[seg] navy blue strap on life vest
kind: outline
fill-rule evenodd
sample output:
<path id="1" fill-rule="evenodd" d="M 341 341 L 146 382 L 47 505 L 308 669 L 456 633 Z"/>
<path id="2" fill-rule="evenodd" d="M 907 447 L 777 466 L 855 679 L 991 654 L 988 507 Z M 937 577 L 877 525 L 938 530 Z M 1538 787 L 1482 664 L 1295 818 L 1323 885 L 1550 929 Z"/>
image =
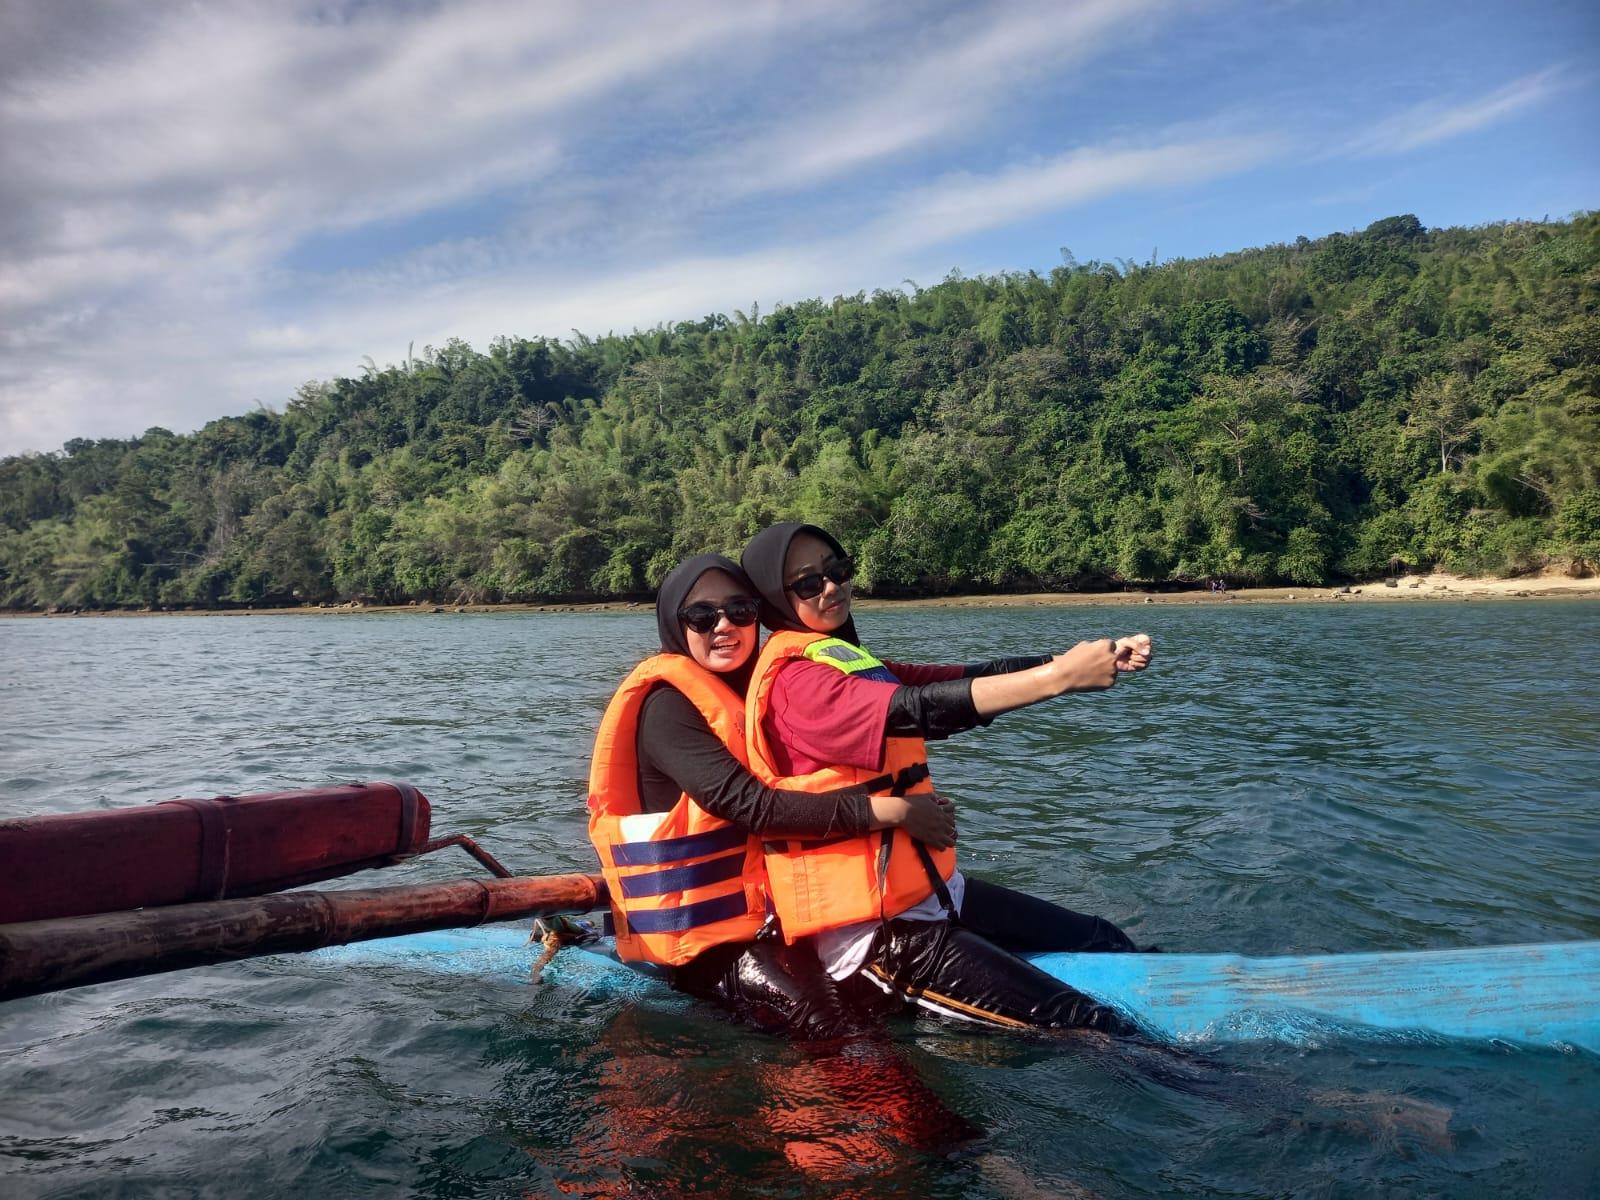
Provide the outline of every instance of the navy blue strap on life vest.
<path id="1" fill-rule="evenodd" d="M 914 785 L 929 777 L 930 772 L 926 761 L 908 765 L 893 775 L 885 774 L 855 785 L 871 794 L 875 794 L 886 791 L 893 795 L 900 796 L 906 795 Z"/>
<path id="2" fill-rule="evenodd" d="M 953 901 L 945 881 L 941 876 L 926 845 L 921 841 L 914 840 L 914 845 L 941 906 L 949 919 L 954 919 L 958 916 Z"/>
<path id="3" fill-rule="evenodd" d="M 900 681 L 887 666 L 879 665 L 852 673 L 855 678 L 865 679 L 874 681 L 898 684 Z"/>
<path id="4" fill-rule="evenodd" d="M 613 864 L 618 867 L 656 865 L 720 853 L 745 845 L 748 835 L 742 828 L 730 826 L 682 837 L 648 841 L 617 843 L 610 847 Z"/>
<path id="5" fill-rule="evenodd" d="M 926 761 L 908 766 L 893 776 L 885 775 L 869 781 L 863 785 L 870 793 L 888 789 L 893 795 L 902 796 L 908 794 L 910 788 L 931 775 Z M 923 842 L 913 839 L 916 851 L 942 908 L 951 919 L 957 916 L 952 897 L 927 847 Z M 879 885 L 881 893 L 886 878 L 889 847 L 888 830 L 880 852 L 879 869 Z"/>
<path id="6" fill-rule="evenodd" d="M 623 899 L 634 899 L 687 891 L 727 881 L 742 875 L 745 855 L 738 853 L 695 864 L 619 877 Z"/>
<path id="7" fill-rule="evenodd" d="M 748 909 L 743 889 L 728 895 L 673 908 L 647 911 L 628 911 L 623 915 L 630 932 L 647 934 L 680 932 L 744 915 Z"/>

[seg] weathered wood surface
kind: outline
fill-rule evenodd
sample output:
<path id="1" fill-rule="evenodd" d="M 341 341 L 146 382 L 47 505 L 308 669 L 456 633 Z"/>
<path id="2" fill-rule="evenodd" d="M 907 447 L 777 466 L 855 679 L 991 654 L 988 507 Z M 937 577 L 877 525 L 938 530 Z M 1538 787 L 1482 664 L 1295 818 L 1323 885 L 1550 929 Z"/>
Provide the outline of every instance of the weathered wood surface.
<path id="1" fill-rule="evenodd" d="M 124 978 L 397 935 L 550 915 L 593 911 L 608 902 L 605 884 L 598 876 L 565 875 L 482 880 L 472 879 L 422 885 L 318 892 L 301 892 L 0 925 L 0 1001 Z"/>

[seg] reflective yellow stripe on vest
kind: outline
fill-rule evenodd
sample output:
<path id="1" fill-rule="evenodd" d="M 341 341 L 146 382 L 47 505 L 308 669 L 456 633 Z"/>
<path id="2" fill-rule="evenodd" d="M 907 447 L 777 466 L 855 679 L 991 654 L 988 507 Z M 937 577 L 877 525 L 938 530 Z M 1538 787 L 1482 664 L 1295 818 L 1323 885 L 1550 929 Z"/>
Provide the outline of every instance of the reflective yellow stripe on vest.
<path id="1" fill-rule="evenodd" d="M 805 658 L 834 667 L 845 673 L 885 682 L 899 683 L 887 666 L 864 649 L 839 639 L 822 639 L 807 646 L 804 651 Z"/>

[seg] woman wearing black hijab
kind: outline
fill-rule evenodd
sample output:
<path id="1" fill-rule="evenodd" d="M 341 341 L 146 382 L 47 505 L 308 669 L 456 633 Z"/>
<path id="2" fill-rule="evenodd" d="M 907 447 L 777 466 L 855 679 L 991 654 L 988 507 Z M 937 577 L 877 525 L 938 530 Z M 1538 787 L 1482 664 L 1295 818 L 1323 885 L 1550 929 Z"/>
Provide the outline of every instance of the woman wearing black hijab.
<path id="1" fill-rule="evenodd" d="M 938 845 L 953 841 L 953 820 L 946 807 L 926 797 L 871 797 L 861 789 L 845 789 L 822 795 L 768 788 L 750 774 L 724 738 L 742 736 L 743 694 L 755 655 L 757 606 L 754 587 L 736 564 L 721 555 L 699 555 L 675 567 L 658 590 L 656 610 L 661 652 L 632 673 L 608 710 L 596 748 L 596 770 L 591 780 L 591 813 L 603 809 L 609 815 L 672 813 L 687 798 L 700 812 L 756 837 L 828 838 L 902 825 Z M 864 1020 L 846 1009 L 808 944 L 788 945 L 770 929 L 738 941 L 721 941 L 665 972 L 673 987 L 712 1001 L 757 1026 L 807 1039 L 838 1037 L 865 1031 Z M 615 723 L 612 711 L 644 670 L 649 670 L 642 696 L 627 703 L 627 720 Z M 720 737 L 702 710 L 708 700 L 729 715 Z M 604 865 L 613 861 L 615 830 L 595 839 Z M 660 677 L 663 673 L 693 686 L 699 701 Z M 632 747 L 614 747 L 618 733 L 632 736 Z M 634 779 L 626 778 L 629 759 L 637 763 Z"/>
<path id="2" fill-rule="evenodd" d="M 761 618 L 770 629 L 810 637 L 812 648 L 845 645 L 825 655 L 783 657 L 771 642 L 756 669 L 750 722 L 761 721 L 761 738 L 752 740 L 751 769 L 777 787 L 839 774 L 859 778 L 885 770 L 887 739 L 941 738 L 988 723 L 997 714 L 1069 692 L 1111 687 L 1121 671 L 1143 669 L 1151 654 L 1148 637 L 1081 643 L 1063 655 L 1005 659 L 969 667 L 924 667 L 878 662 L 863 650 L 850 611 L 851 562 L 836 539 L 816 526 L 789 522 L 759 532 L 744 551 L 742 564 L 761 595 Z M 928 861 L 931 895 L 887 920 L 860 920 L 817 932 L 818 956 L 836 980 L 857 977 L 939 1012 L 1011 1026 L 1129 1028 L 1118 1015 L 1015 956 L 1028 952 L 1136 949 L 1112 923 L 953 872 L 941 887 Z"/>

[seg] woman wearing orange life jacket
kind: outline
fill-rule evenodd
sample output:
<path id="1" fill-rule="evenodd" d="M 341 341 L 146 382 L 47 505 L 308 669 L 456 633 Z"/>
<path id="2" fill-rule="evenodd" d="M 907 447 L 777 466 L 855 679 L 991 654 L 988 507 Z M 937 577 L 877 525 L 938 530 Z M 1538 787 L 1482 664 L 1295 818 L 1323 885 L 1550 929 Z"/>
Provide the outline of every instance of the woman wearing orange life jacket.
<path id="1" fill-rule="evenodd" d="M 775 631 L 758 658 L 750 688 L 747 736 L 750 769 L 769 786 L 817 790 L 846 785 L 900 794 L 931 789 L 924 741 L 981 726 L 1000 713 L 1069 692 L 1108 689 L 1122 671 L 1143 669 L 1152 654 L 1147 636 L 1082 643 L 1062 655 L 1000 660 L 975 667 L 919 667 L 880 663 L 861 647 L 850 612 L 851 563 L 836 539 L 814 526 L 786 522 L 761 532 L 747 546 L 741 562 L 762 597 L 762 621 Z M 1132 1031 L 1124 1018 L 1016 957 L 1022 952 L 1136 949 L 1115 925 L 959 873 L 952 853 L 921 847 L 902 832 L 821 844 L 767 838 L 769 888 L 786 937 L 814 936 L 822 963 L 836 980 L 858 979 L 940 1013 L 1005 1026 Z"/>
<path id="2" fill-rule="evenodd" d="M 872 797 L 861 788 L 801 791 L 773 789 L 753 778 L 745 768 L 743 693 L 755 651 L 757 608 L 753 587 L 737 565 L 720 555 L 701 555 L 679 565 L 662 583 L 656 603 L 661 652 L 636 666 L 609 703 L 597 736 L 590 777 L 589 830 L 610 889 L 619 957 L 663 969 L 672 986 L 713 1001 L 759 1026 L 806 1038 L 837 1037 L 867 1030 L 844 1006 L 810 945 L 787 945 L 774 932 L 761 933 L 769 915 L 761 837 L 822 838 L 904 826 L 932 845 L 947 846 L 954 837 L 953 817 L 939 797 Z"/>

